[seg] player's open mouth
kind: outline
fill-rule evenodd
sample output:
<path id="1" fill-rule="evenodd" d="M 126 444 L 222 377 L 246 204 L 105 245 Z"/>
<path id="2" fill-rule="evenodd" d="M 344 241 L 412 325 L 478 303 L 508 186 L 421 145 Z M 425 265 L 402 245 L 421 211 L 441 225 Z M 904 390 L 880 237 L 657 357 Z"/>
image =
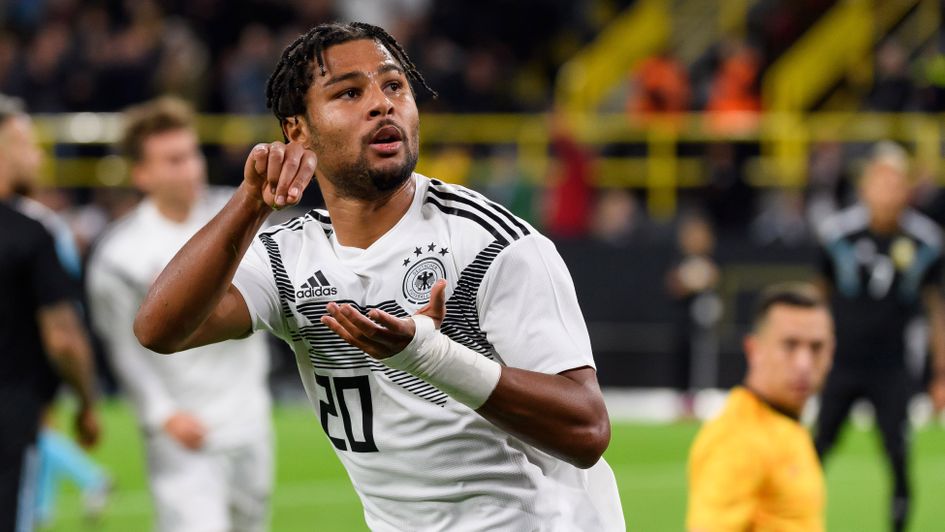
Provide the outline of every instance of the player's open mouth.
<path id="1" fill-rule="evenodd" d="M 382 155 L 392 155 L 398 153 L 401 147 L 403 138 L 399 129 L 392 125 L 388 125 L 381 128 L 371 137 L 370 144 L 375 151 Z"/>

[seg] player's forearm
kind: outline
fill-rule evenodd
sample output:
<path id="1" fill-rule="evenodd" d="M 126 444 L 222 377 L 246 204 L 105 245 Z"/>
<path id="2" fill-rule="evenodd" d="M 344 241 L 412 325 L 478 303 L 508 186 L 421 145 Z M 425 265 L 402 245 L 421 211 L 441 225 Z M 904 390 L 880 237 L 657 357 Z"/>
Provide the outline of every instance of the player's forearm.
<path id="1" fill-rule="evenodd" d="M 59 374 L 69 385 L 77 395 L 81 408 L 90 408 L 94 403 L 95 392 L 92 353 L 84 338 L 74 342 L 67 350 L 52 357 Z"/>
<path id="2" fill-rule="evenodd" d="M 252 195 L 244 183 L 220 212 L 212 220 L 190 239 L 165 268 L 151 287 L 135 318 L 134 331 L 139 343 L 152 350 L 165 353 L 179 350 L 213 312 L 229 287 L 240 261 L 271 209 Z"/>
<path id="3" fill-rule="evenodd" d="M 92 351 L 87 337 L 80 324 L 77 313 L 72 303 L 65 301 L 40 310 L 38 317 L 45 350 L 57 373 L 75 392 L 82 408 L 91 407 L 94 402 L 94 376 Z"/>
<path id="4" fill-rule="evenodd" d="M 591 467 L 598 461 L 609 444 L 611 428 L 608 414 L 592 368 L 584 368 L 557 375 L 550 375 L 514 368 L 504 367 L 496 388 L 477 412 L 500 428 L 546 452 L 581 468 Z"/>

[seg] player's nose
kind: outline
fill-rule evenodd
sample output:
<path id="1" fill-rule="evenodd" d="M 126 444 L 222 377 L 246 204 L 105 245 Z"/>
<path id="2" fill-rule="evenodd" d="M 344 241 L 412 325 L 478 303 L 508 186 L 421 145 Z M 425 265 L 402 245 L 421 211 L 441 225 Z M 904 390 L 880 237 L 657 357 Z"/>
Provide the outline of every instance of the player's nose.
<path id="1" fill-rule="evenodd" d="M 369 88 L 367 96 L 369 99 L 369 118 L 375 118 L 392 114 L 394 110 L 394 105 L 392 101 L 380 86 L 372 83 Z"/>

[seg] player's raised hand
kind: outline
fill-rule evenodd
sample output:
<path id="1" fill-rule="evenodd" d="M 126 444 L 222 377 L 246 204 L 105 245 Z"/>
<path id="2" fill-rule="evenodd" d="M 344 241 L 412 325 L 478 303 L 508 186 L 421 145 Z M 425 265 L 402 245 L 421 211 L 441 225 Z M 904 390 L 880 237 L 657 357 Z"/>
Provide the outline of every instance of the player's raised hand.
<path id="1" fill-rule="evenodd" d="M 281 209 L 298 203 L 305 189 L 309 184 L 314 174 L 317 162 L 316 154 L 299 143 L 272 142 L 268 144 L 263 143 L 255 145 L 247 158 L 244 170 L 244 180 L 256 198 L 275 209 Z"/>
<path id="2" fill-rule="evenodd" d="M 415 322 L 411 319 L 399 318 L 379 309 L 371 309 L 366 316 L 349 304 L 339 305 L 333 302 L 327 305 L 328 315 L 322 316 L 321 321 L 349 344 L 360 349 L 374 358 L 380 360 L 401 352 L 413 339 L 415 332 Z M 432 286 L 430 302 L 417 312 L 434 320 L 436 327 L 439 328 L 446 314 L 445 296 L 446 280 L 440 279 Z"/>

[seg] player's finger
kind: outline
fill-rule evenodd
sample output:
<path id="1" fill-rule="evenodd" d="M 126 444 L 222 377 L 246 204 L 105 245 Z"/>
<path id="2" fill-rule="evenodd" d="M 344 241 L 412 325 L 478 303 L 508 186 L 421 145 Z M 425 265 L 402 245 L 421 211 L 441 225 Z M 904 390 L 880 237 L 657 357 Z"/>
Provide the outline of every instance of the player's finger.
<path id="1" fill-rule="evenodd" d="M 290 143 L 286 148 L 284 155 L 281 169 L 279 173 L 278 181 L 275 193 L 275 205 L 278 207 L 284 207 L 287 202 L 287 198 L 290 185 L 294 180 L 301 162 L 302 154 L 304 150 L 299 143 Z"/>
<path id="2" fill-rule="evenodd" d="M 447 284 L 445 279 L 441 279 L 435 282 L 431 290 L 431 297 L 429 302 L 416 313 L 431 317 L 436 323 L 437 329 L 444 318 L 446 313 L 445 302 L 445 288 Z"/>
<path id="3" fill-rule="evenodd" d="M 274 142 L 269 145 L 269 149 L 265 177 L 271 192 L 275 192 L 283 164 L 286 148 L 284 144 L 280 142 Z"/>
<path id="4" fill-rule="evenodd" d="M 287 197 L 287 203 L 294 204 L 300 200 L 303 193 L 307 188 L 314 174 L 317 163 L 317 156 L 310 150 L 303 150 L 299 166 L 295 176 L 288 188 Z"/>
<path id="5" fill-rule="evenodd" d="M 437 313 L 438 317 L 444 317 L 446 310 L 446 303 L 445 290 L 447 283 L 445 279 L 439 279 L 434 284 L 431 290 L 431 294 L 429 304 L 432 311 Z"/>
<path id="6" fill-rule="evenodd" d="M 380 344 L 361 339 L 356 338 L 337 320 L 333 317 L 329 315 L 321 316 L 321 322 L 334 332 L 341 338 L 350 345 L 357 348 L 374 357 L 382 356 L 385 350 Z"/>
<path id="7" fill-rule="evenodd" d="M 384 329 L 352 307 L 353 306 L 347 304 L 339 306 L 331 303 L 330 308 L 331 315 L 355 337 L 366 342 L 371 342 L 386 346 L 392 340 Z"/>
<path id="8" fill-rule="evenodd" d="M 251 150 L 247 158 L 246 164 L 244 168 L 244 178 L 248 179 L 252 179 L 258 176 L 264 178 L 267 165 L 269 148 L 268 144 L 261 143 L 254 146 Z"/>
<path id="9" fill-rule="evenodd" d="M 405 320 L 396 317 L 380 309 L 373 309 L 367 314 L 371 319 L 378 323 L 386 329 L 401 336 L 407 336 L 412 338 L 414 331 L 414 327 L 411 320 Z"/>

